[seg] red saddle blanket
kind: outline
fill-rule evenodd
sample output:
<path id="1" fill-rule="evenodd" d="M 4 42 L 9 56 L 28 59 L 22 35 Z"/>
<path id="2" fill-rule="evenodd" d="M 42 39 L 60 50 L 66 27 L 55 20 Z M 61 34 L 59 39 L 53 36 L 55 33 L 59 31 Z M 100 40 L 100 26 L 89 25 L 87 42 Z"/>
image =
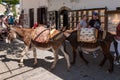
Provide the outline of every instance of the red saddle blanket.
<path id="1" fill-rule="evenodd" d="M 47 43 L 48 42 L 50 37 L 49 38 L 50 30 L 49 29 L 44 27 L 45 26 L 41 26 L 37 27 L 35 30 L 34 28 L 34 32 L 32 34 L 32 39 L 37 42 L 43 43 Z"/>

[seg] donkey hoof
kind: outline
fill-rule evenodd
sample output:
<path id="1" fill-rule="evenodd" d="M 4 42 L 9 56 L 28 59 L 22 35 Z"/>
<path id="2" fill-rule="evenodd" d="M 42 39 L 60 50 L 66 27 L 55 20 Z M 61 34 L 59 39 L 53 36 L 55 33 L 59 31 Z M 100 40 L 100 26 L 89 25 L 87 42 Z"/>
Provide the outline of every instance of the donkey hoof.
<path id="1" fill-rule="evenodd" d="M 37 63 L 34 63 L 34 65 L 37 65 Z"/>
<path id="2" fill-rule="evenodd" d="M 100 67 L 103 67 L 103 64 L 99 64 Z"/>
<path id="3" fill-rule="evenodd" d="M 53 70 L 50 68 L 47 70 L 51 72 Z"/>
<path id="4" fill-rule="evenodd" d="M 103 69 L 102 68 L 99 64 L 98 67 L 99 69 Z"/>
<path id="5" fill-rule="evenodd" d="M 52 67 L 49 69 L 54 70 L 54 68 Z"/>
<path id="6" fill-rule="evenodd" d="M 23 67 L 25 65 L 23 63 L 19 63 L 18 65 L 19 67 Z"/>
<path id="7" fill-rule="evenodd" d="M 90 62 L 85 62 L 86 65 L 90 64 L 88 63 Z"/>
<path id="8" fill-rule="evenodd" d="M 76 63 L 74 62 L 70 62 L 71 65 L 74 65 Z"/>
<path id="9" fill-rule="evenodd" d="M 16 57 L 19 58 L 23 56 L 21 54 L 17 54 Z"/>
<path id="10" fill-rule="evenodd" d="M 51 68 L 49 69 L 54 70 L 55 66 L 51 66 Z"/>
<path id="11" fill-rule="evenodd" d="M 70 68 L 67 68 L 67 71 L 70 72 Z"/>
<path id="12" fill-rule="evenodd" d="M 37 63 L 34 63 L 33 67 L 37 67 Z"/>
<path id="13" fill-rule="evenodd" d="M 114 70 L 108 69 L 107 73 L 112 73 L 113 71 Z"/>
<path id="14" fill-rule="evenodd" d="M 71 66 L 70 64 L 67 68 L 68 73 L 69 72 L 71 67 Z"/>
<path id="15" fill-rule="evenodd" d="M 87 62 L 86 60 L 86 64 L 89 64 L 88 60 Z"/>

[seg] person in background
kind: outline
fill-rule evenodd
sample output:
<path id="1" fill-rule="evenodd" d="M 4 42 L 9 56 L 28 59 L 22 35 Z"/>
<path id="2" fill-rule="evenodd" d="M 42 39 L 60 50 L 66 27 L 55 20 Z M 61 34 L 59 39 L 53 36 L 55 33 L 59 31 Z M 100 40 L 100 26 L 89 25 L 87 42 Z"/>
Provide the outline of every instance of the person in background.
<path id="1" fill-rule="evenodd" d="M 119 62 L 120 50 L 120 49 L 118 49 L 120 46 L 120 22 L 119 22 L 116 28 L 116 33 L 114 43 L 113 41 L 115 50 L 116 55 L 116 59 L 115 59 L 117 63 Z"/>
<path id="2" fill-rule="evenodd" d="M 78 30 L 81 28 L 86 28 L 87 26 L 87 19 L 88 19 L 87 15 L 83 15 L 81 20 L 79 24 L 78 22 L 77 29 Z"/>
<path id="3" fill-rule="evenodd" d="M 9 16 L 9 25 L 14 25 L 14 21 L 16 19 L 12 16 Z"/>
<path id="4" fill-rule="evenodd" d="M 86 28 L 87 26 L 87 19 L 88 19 L 87 15 L 83 15 L 82 18 L 82 20 L 81 20 L 79 24 L 78 22 L 77 29 L 83 28 Z"/>
<path id="5" fill-rule="evenodd" d="M 36 29 L 38 27 L 38 23 L 36 21 L 34 25 L 33 28 L 34 29 Z"/>
<path id="6" fill-rule="evenodd" d="M 0 18 L 0 28 L 2 28 L 2 22 L 3 22 L 2 18 Z"/>
<path id="7" fill-rule="evenodd" d="M 8 24 L 8 16 L 4 16 L 3 20 L 5 24 Z"/>
<path id="8" fill-rule="evenodd" d="M 4 38 L 3 34 L 6 35 L 7 26 L 6 26 L 4 22 L 4 18 L 2 16 L 0 19 L 0 40 L 3 40 L 3 36 Z"/>
<path id="9" fill-rule="evenodd" d="M 93 27 L 99 30 L 100 30 L 101 22 L 98 17 L 98 13 L 97 12 L 93 12 L 93 17 L 89 22 L 89 27 Z"/>
<path id="10" fill-rule="evenodd" d="M 3 39 L 2 34 L 2 18 L 0 18 L 0 41 L 4 40 Z"/>
<path id="11" fill-rule="evenodd" d="M 4 17 L 1 17 L 0 20 L 0 28 L 5 29 L 7 29 L 6 23 L 5 22 Z"/>
<path id="12" fill-rule="evenodd" d="M 119 22 L 116 28 L 116 39 L 120 41 L 120 22 Z"/>
<path id="13" fill-rule="evenodd" d="M 89 22 L 89 26 L 87 26 L 91 28 L 92 27 L 97 29 L 98 31 L 98 39 L 101 40 L 102 40 L 102 36 L 99 34 L 102 34 L 101 27 L 101 22 L 98 16 L 99 16 L 97 12 L 93 12 L 93 16 L 91 20 Z"/>
<path id="14" fill-rule="evenodd" d="M 20 24 L 23 28 L 24 24 L 24 10 L 22 10 L 20 15 L 19 18 L 19 26 Z"/>

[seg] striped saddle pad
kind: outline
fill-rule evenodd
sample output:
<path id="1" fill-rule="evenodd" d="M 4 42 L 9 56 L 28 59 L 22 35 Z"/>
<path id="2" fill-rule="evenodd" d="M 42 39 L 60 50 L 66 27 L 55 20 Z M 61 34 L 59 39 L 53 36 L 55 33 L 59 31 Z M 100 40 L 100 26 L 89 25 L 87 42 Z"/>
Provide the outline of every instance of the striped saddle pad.
<path id="1" fill-rule="evenodd" d="M 37 42 L 44 43 L 46 43 L 50 40 L 59 40 L 63 35 L 64 34 L 59 31 L 55 29 L 50 30 L 49 28 L 45 28 L 44 26 L 40 26 L 35 29 L 34 30 L 32 34 L 32 39 Z"/>
<path id="2" fill-rule="evenodd" d="M 34 32 L 32 34 L 32 39 L 37 42 L 43 43 L 47 43 L 48 42 L 50 37 L 49 38 L 50 30 L 49 29 L 44 27 L 45 26 L 41 26 L 37 27 L 35 30 L 34 28 Z"/>
<path id="3" fill-rule="evenodd" d="M 97 29 L 93 28 L 81 28 L 81 29 L 77 31 L 77 40 L 80 42 L 95 43 L 97 41 L 98 31 Z"/>
<path id="4" fill-rule="evenodd" d="M 50 39 L 53 40 L 59 40 L 64 34 L 58 30 L 54 29 L 53 28 L 50 32 Z"/>

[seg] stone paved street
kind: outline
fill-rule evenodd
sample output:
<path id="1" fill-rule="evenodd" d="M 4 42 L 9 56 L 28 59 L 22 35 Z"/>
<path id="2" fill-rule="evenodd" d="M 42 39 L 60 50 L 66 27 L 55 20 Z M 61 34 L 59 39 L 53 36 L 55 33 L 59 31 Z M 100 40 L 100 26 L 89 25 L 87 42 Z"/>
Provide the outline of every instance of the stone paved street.
<path id="1" fill-rule="evenodd" d="M 37 50 L 38 59 L 38 63 L 37 67 L 33 67 L 33 57 L 31 53 L 33 52 L 29 51 L 24 58 L 26 59 L 25 60 L 24 62 L 25 66 L 20 68 L 18 65 L 19 59 L 16 55 L 22 51 L 23 47 L 24 47 L 23 42 L 16 40 L 18 41 L 14 41 L 11 45 L 7 44 L 2 41 L 0 41 L 0 80 L 120 80 L 120 65 L 115 66 L 114 68 L 114 72 L 110 74 L 108 72 L 107 74 L 107 69 L 109 66 L 108 62 L 106 62 L 103 68 L 100 68 L 98 65 L 102 59 L 103 58 L 102 54 L 99 54 L 97 58 L 93 58 L 93 55 L 90 55 L 84 54 L 85 58 L 89 61 L 89 64 L 87 65 L 78 57 L 77 56 L 77 61 L 75 65 L 72 66 L 70 72 L 67 71 L 66 61 L 65 60 L 63 56 L 63 53 L 62 55 L 60 50 L 59 53 L 60 53 L 59 57 L 59 60 L 57 64 L 55 69 L 51 71 L 50 68 L 51 65 L 53 60 L 53 53 L 49 51 L 47 51 Z M 72 50 L 69 44 L 67 44 L 67 49 L 70 54 L 70 59 L 72 59 L 71 55 L 72 56 L 71 52 Z"/>

